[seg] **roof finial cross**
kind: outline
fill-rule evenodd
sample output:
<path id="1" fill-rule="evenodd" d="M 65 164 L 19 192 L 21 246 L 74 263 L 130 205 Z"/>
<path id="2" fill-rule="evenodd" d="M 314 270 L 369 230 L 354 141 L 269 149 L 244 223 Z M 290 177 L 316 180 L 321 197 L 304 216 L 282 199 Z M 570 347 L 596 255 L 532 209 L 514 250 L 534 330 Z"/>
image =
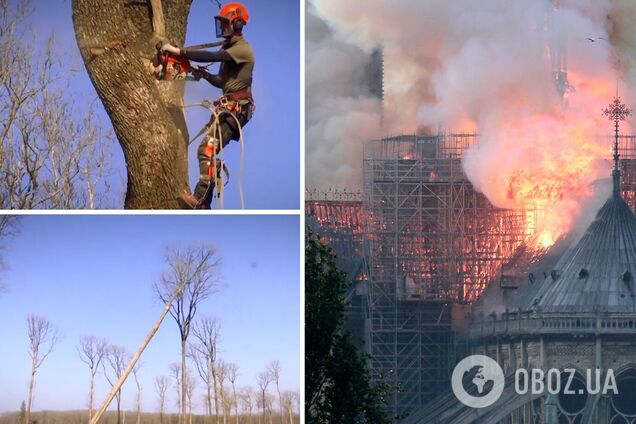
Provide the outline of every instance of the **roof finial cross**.
<path id="1" fill-rule="evenodd" d="M 619 156 L 619 122 L 624 120 L 631 115 L 631 109 L 621 102 L 620 98 L 618 95 L 618 85 L 617 87 L 617 92 L 615 97 L 608 107 L 603 110 L 603 114 L 608 117 L 609 121 L 614 121 L 615 126 L 614 143 L 613 151 L 614 167 L 612 172 L 613 182 L 613 193 L 614 197 L 620 197 L 620 185 Z"/>

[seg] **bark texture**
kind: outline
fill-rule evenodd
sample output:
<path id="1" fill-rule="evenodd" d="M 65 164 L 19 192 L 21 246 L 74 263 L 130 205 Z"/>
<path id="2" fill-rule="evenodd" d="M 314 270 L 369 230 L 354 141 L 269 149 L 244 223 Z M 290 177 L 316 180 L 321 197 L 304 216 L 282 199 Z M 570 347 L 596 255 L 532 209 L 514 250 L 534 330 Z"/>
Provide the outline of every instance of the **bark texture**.
<path id="1" fill-rule="evenodd" d="M 188 190 L 187 149 L 188 134 L 182 107 L 184 82 L 158 81 L 153 77 L 149 63 L 156 50 L 155 46 L 160 37 L 153 32 L 153 9 L 149 0 L 73 0 L 72 4 L 74 28 L 78 45 L 88 73 L 112 123 L 125 157 L 127 168 L 127 190 L 124 207 L 139 209 L 171 209 L 177 207 L 176 198 L 180 193 Z M 162 0 L 162 9 L 165 16 L 165 36 L 172 44 L 183 45 L 191 0 Z"/>

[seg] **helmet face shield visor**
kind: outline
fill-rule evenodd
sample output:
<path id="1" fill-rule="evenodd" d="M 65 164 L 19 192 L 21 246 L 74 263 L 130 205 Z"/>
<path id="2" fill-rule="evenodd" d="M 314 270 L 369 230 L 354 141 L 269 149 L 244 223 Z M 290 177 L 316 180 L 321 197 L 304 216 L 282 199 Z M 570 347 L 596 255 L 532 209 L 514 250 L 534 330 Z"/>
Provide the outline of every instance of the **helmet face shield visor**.
<path id="1" fill-rule="evenodd" d="M 232 25 L 229 19 L 219 16 L 215 16 L 215 24 L 216 36 L 217 38 L 226 37 L 231 37 L 233 33 Z"/>

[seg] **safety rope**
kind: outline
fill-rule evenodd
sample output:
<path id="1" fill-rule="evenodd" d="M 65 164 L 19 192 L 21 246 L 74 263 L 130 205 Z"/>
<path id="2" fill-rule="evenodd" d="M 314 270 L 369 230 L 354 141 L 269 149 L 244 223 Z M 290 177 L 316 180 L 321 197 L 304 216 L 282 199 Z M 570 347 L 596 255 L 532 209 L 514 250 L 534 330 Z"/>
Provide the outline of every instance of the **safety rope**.
<path id="1" fill-rule="evenodd" d="M 241 209 L 244 209 L 244 197 L 242 180 L 244 169 L 245 152 L 243 136 L 242 129 L 241 125 L 238 119 L 235 115 L 230 113 L 230 114 L 235 121 L 237 125 L 239 132 L 240 156 L 240 161 L 238 179 L 237 177 L 238 183 L 237 181 L 239 191 L 240 205 Z"/>
<path id="2" fill-rule="evenodd" d="M 200 103 L 188 104 L 180 107 L 185 109 L 186 108 L 198 106 L 206 108 L 213 114 L 214 118 L 212 124 L 213 128 L 205 126 L 188 142 L 188 146 L 205 133 L 218 141 L 219 145 L 219 159 L 221 163 L 221 168 L 217 170 L 217 155 L 216 149 L 213 149 L 212 162 L 215 168 L 214 182 L 218 187 L 217 189 L 220 209 L 224 209 L 224 186 L 229 182 L 230 174 L 225 165 L 224 158 L 224 150 L 220 117 L 223 114 L 229 114 L 236 123 L 239 132 L 240 158 L 239 173 L 237 179 L 237 183 L 239 192 L 240 208 L 244 210 L 243 171 L 244 173 L 245 150 L 242 127 L 237 117 L 229 111 L 219 112 L 217 107 L 214 107 L 213 103 L 208 100 L 205 100 Z M 199 201 L 197 208 L 201 205 L 202 201 L 210 195 L 210 191 L 213 186 L 211 180 L 204 195 Z M 217 178 L 216 174 L 222 171 L 227 174 L 227 182 L 220 180 L 221 184 L 217 184 Z"/>
<path id="3" fill-rule="evenodd" d="M 217 157 L 216 159 L 217 151 L 215 147 L 212 158 L 214 166 L 214 186 L 217 186 L 217 190 L 220 209 L 224 209 L 224 184 L 223 180 L 217 182 L 217 176 L 221 171 L 217 166 Z M 220 114 L 215 109 L 214 114 L 216 123 L 215 127 L 217 134 L 215 138 L 218 142 L 220 166 L 223 167 L 224 163 L 223 141 L 222 136 L 222 132 L 220 120 Z M 199 201 L 202 202 L 207 196 L 211 196 L 214 194 L 209 192 L 213 189 L 213 185 L 209 184 L 204 197 Z"/>

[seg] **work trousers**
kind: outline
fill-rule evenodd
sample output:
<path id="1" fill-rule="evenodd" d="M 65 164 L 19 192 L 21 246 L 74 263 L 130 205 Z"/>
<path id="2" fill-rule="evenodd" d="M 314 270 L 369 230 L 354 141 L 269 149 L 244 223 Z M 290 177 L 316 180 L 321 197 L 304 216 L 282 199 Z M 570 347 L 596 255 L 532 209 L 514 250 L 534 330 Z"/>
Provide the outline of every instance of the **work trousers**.
<path id="1" fill-rule="evenodd" d="M 200 175 L 199 180 L 193 192 L 194 196 L 200 200 L 201 207 L 210 209 L 215 185 L 221 174 L 221 165 L 218 159 L 218 155 L 221 145 L 224 150 L 231 140 L 239 140 L 239 129 L 235 120 L 228 114 L 233 114 L 238 120 L 242 128 L 248 122 L 251 117 L 251 104 L 243 105 L 239 113 L 222 108 L 219 114 L 220 136 L 220 140 L 218 139 L 219 131 L 215 130 L 216 126 L 216 118 L 213 114 L 208 125 L 208 132 L 201 143 L 198 148 L 198 158 L 200 170 Z M 217 156 L 217 163 L 212 164 L 215 151 Z"/>

